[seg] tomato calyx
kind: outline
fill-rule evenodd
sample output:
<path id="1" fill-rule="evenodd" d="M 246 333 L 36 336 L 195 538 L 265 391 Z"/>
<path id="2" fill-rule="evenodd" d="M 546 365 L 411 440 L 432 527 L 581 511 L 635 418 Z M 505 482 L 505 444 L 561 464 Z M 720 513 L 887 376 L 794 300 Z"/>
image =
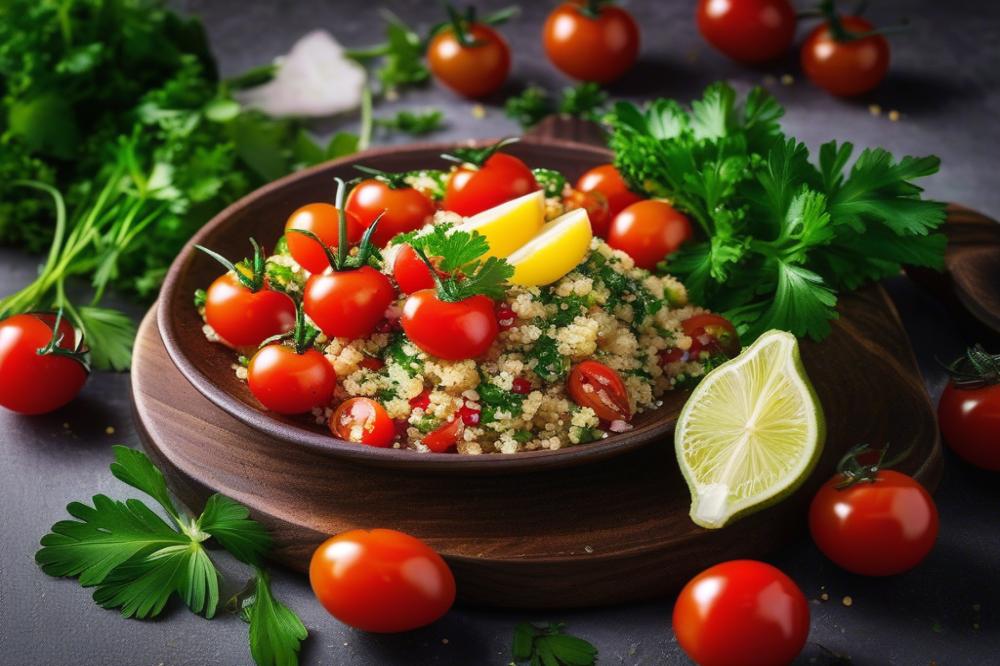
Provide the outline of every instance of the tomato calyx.
<path id="1" fill-rule="evenodd" d="M 518 137 L 506 137 L 489 146 L 481 147 L 457 147 L 453 149 L 451 153 L 445 153 L 441 154 L 441 158 L 458 164 L 467 168 L 472 167 L 478 168 L 483 166 L 487 160 L 504 147 L 520 141 Z"/>
<path id="2" fill-rule="evenodd" d="M 355 169 L 372 178 L 384 184 L 390 189 L 407 189 L 411 187 L 405 180 L 413 172 L 387 172 L 362 165 L 355 165 Z"/>
<path id="3" fill-rule="evenodd" d="M 200 245 L 194 247 L 214 259 L 235 275 L 240 284 L 252 293 L 256 293 L 265 287 L 265 259 L 263 250 L 253 237 L 249 241 L 253 249 L 252 258 L 243 260 L 235 264 L 225 257 L 210 249 Z"/>
<path id="4" fill-rule="evenodd" d="M 60 307 L 54 315 L 54 320 L 52 313 L 45 312 L 39 313 L 29 313 L 51 326 L 52 330 L 52 335 L 48 343 L 43 347 L 37 348 L 36 353 L 40 356 L 54 355 L 69 358 L 79 363 L 88 375 L 91 370 L 89 355 L 89 350 L 84 343 L 82 333 L 74 326 L 75 339 L 72 348 L 61 347 L 65 336 L 60 329 L 64 319 L 63 309 Z"/>
<path id="5" fill-rule="evenodd" d="M 472 26 L 478 23 L 491 26 L 500 25 L 519 13 L 519 8 L 515 6 L 507 7 L 484 17 L 478 21 L 476 8 L 470 5 L 465 8 L 464 12 L 460 11 L 450 3 L 446 2 L 445 7 L 448 17 L 448 21 L 437 26 L 431 30 L 431 37 L 446 27 L 450 27 L 456 39 L 461 46 L 469 48 L 480 46 L 484 43 L 476 39 L 470 34 Z"/>
<path id="6" fill-rule="evenodd" d="M 291 347 L 297 355 L 301 355 L 310 349 L 321 331 L 313 326 L 306 324 L 303 306 L 301 300 L 295 300 L 295 306 L 296 316 L 294 328 L 290 331 L 269 337 L 261 342 L 258 349 L 262 349 L 270 344 L 291 341 Z"/>
<path id="7" fill-rule="evenodd" d="M 844 43 L 856 41 L 874 36 L 890 34 L 909 29 L 905 21 L 901 25 L 890 26 L 859 32 L 855 32 L 847 28 L 844 24 L 841 15 L 836 11 L 835 0 L 823 0 L 815 11 L 802 14 L 804 16 L 818 16 L 823 18 L 830 36 L 835 42 Z M 854 14 L 860 16 L 863 5 Z"/>
<path id="8" fill-rule="evenodd" d="M 301 234 L 312 240 L 322 248 L 331 268 L 335 272 L 340 272 L 359 269 L 381 259 L 381 254 L 372 242 L 372 237 L 385 211 L 379 214 L 365 232 L 357 246 L 357 254 L 350 255 L 350 243 L 343 239 L 348 239 L 347 220 L 347 214 L 345 208 L 345 200 L 347 188 L 344 179 L 336 177 L 337 189 L 335 197 L 335 205 L 338 215 L 338 242 L 335 253 L 314 232 L 303 229 L 289 229 L 287 233 L 296 233 Z"/>
<path id="9" fill-rule="evenodd" d="M 973 390 L 995 385 L 1000 385 L 1000 354 L 994 355 L 987 352 L 981 344 L 977 344 L 967 349 L 966 354 L 945 366 L 956 388 L 967 390 Z"/>
<path id="10" fill-rule="evenodd" d="M 578 9 L 579 13 L 583 16 L 590 19 L 596 19 L 600 18 L 602 8 L 607 6 L 613 4 L 613 0 L 587 0 L 581 3 Z"/>
<path id="11" fill-rule="evenodd" d="M 835 487 L 839 490 L 843 490 L 863 482 L 872 483 L 876 482 L 880 470 L 892 467 L 903 459 L 910 452 L 906 450 L 888 461 L 885 460 L 889 447 L 888 442 L 882 448 L 875 448 L 863 443 L 851 448 L 839 461 L 836 470 L 843 478 Z"/>

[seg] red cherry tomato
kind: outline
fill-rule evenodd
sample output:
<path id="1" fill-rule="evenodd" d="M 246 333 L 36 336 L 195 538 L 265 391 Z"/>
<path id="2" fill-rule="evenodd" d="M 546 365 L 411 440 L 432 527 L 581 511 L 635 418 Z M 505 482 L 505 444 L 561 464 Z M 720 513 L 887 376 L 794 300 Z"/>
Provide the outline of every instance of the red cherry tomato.
<path id="1" fill-rule="evenodd" d="M 809 631 L 810 615 L 807 600 L 800 589 L 789 577 L 773 566 L 753 560 L 733 560 L 710 567 L 693 578 L 681 591 L 673 610 L 673 626 L 678 642 L 691 659 L 701 666 L 778 666 L 792 662 L 804 646 Z"/>
<path id="2" fill-rule="evenodd" d="M 334 272 L 327 274 L 315 274 L 307 280 L 303 294 L 304 311 L 327 336 L 354 339 L 369 336 L 384 318 L 386 310 L 395 298 L 395 291 L 387 277 L 369 266 L 365 266 L 358 269 Z"/>
<path id="3" fill-rule="evenodd" d="M 377 371 L 385 367 L 385 362 L 380 358 L 366 355 L 359 363 L 359 367 L 370 370 Z"/>
<path id="4" fill-rule="evenodd" d="M 55 320 L 44 314 L 17 314 L 0 321 L 0 406 L 24 414 L 44 414 L 63 406 L 76 397 L 86 381 L 88 373 L 83 363 L 75 358 L 52 352 L 38 353 L 52 341 Z M 62 337 L 57 346 L 63 350 L 76 351 L 76 335 L 71 325 L 63 319 L 60 323 L 59 333 Z"/>
<path id="5" fill-rule="evenodd" d="M 472 98 L 484 97 L 498 90 L 506 80 L 510 67 L 510 49 L 503 37 L 492 28 L 483 24 L 475 23 L 467 27 L 466 32 L 472 43 L 464 45 L 456 36 L 453 28 L 449 26 L 442 29 L 432 38 L 427 48 L 427 59 L 430 70 L 441 83 L 461 95 Z"/>
<path id="6" fill-rule="evenodd" d="M 329 421 L 329 428 L 334 435 L 343 440 L 381 448 L 389 447 L 394 440 L 396 433 L 394 424 L 383 406 L 372 399 L 361 397 L 355 397 L 347 400 L 337 407 Z"/>
<path id="7" fill-rule="evenodd" d="M 643 200 L 627 207 L 614 218 L 609 231 L 607 241 L 611 247 L 622 250 L 631 256 L 638 267 L 653 270 L 656 265 L 692 237 L 692 229 L 688 218 L 666 203 L 656 200 Z"/>
<path id="8" fill-rule="evenodd" d="M 316 407 L 324 406 L 332 400 L 336 382 L 336 374 L 333 367 L 323 354 L 312 348 L 300 354 L 284 344 L 273 343 L 262 348 L 253 356 L 248 367 L 247 383 L 253 395 L 269 410 L 285 415 L 305 413 Z"/>
<path id="9" fill-rule="evenodd" d="M 394 530 L 376 529 L 371 531 L 354 530 L 332 537 L 319 546 L 312 556 L 309 571 L 310 583 L 317 598 L 330 614 L 346 624 L 362 631 L 388 633 L 408 631 L 430 624 L 444 615 L 454 603 L 456 587 L 454 577 L 444 560 L 423 542 L 409 535 Z"/>
<path id="10" fill-rule="evenodd" d="M 286 232 L 292 229 L 309 231 L 316 235 L 327 247 L 336 248 L 339 243 L 339 213 L 335 206 L 325 203 L 312 203 L 299 208 L 289 217 L 285 227 L 286 233 L 285 237 L 289 252 L 298 264 L 311 273 L 321 273 L 329 267 L 329 262 L 323 250 L 316 241 L 303 234 Z M 353 244 L 361 239 L 365 227 L 353 213 L 347 212 L 348 241 Z"/>
<path id="11" fill-rule="evenodd" d="M 604 195 L 597 191 L 585 192 L 574 189 L 564 198 L 563 203 L 567 211 L 579 208 L 586 210 L 594 235 L 605 237 L 610 224 L 611 218 L 609 205 Z"/>
<path id="12" fill-rule="evenodd" d="M 433 288 L 435 284 L 433 277 L 429 268 L 410 245 L 404 243 L 395 253 L 392 266 L 394 278 L 402 293 L 410 294 L 420 290 Z"/>
<path id="13" fill-rule="evenodd" d="M 426 195 L 411 187 L 392 187 L 381 180 L 372 178 L 361 181 L 351 190 L 345 205 L 345 210 L 356 218 L 364 228 L 370 227 L 379 218 L 378 226 L 371 239 L 377 247 L 384 248 L 392 238 L 398 234 L 421 228 L 430 221 L 435 211 L 434 203 Z"/>
<path id="14" fill-rule="evenodd" d="M 619 375 L 612 369 L 602 363 L 587 360 L 580 363 L 573 367 L 568 378 L 568 390 L 571 397 L 580 407 L 590 407 L 601 420 L 608 422 L 617 420 L 630 421 L 631 415 L 627 389 Z"/>
<path id="15" fill-rule="evenodd" d="M 206 322 L 225 343 L 234 348 L 256 347 L 267 338 L 291 331 L 295 322 L 295 305 L 287 295 L 264 288 L 255 292 L 243 285 L 233 273 L 229 272 L 216 279 L 206 292 L 205 311 Z"/>
<path id="16" fill-rule="evenodd" d="M 433 288 L 415 292 L 409 296 L 404 304 L 401 320 L 402 328 L 413 344 L 432 356 L 447 360 L 460 360 L 477 358 L 487 351 L 499 332 L 493 301 L 486 296 L 478 295 L 456 302 L 442 301 Z"/>
<path id="17" fill-rule="evenodd" d="M 692 338 L 692 345 L 688 350 L 671 349 L 664 352 L 662 358 L 664 362 L 686 361 L 693 359 L 699 359 L 704 351 L 710 356 L 723 355 L 729 358 L 735 358 L 741 352 L 741 345 L 738 333 L 732 323 L 722 316 L 708 313 L 703 313 L 689 318 L 681 323 L 684 334 Z"/>
<path id="18" fill-rule="evenodd" d="M 796 28 L 796 13 L 789 0 L 700 0 L 696 13 L 699 30 L 704 38 L 714 47 L 732 59 L 746 63 L 759 63 L 773 60 L 788 51 L 793 42 Z"/>
<path id="19" fill-rule="evenodd" d="M 445 195 L 441 205 L 443 209 L 452 211 L 464 216 L 470 216 L 539 189 L 538 185 L 531 171 L 523 161 L 514 156 L 498 152 L 489 157 L 481 167 L 465 164 L 453 171 L 447 182 Z"/>
<path id="20" fill-rule="evenodd" d="M 606 238 L 611 220 L 626 207 L 643 200 L 643 197 L 631 191 L 613 164 L 605 164 L 593 168 L 586 172 L 578 179 L 575 189 L 584 192 L 597 192 L 604 196 L 608 204 L 608 223 L 602 226 L 595 224 L 592 217 L 591 221 L 595 234 Z"/>
<path id="21" fill-rule="evenodd" d="M 826 24 L 816 27 L 803 44 L 801 54 L 801 62 L 804 72 L 815 84 L 833 94 L 840 96 L 854 96 L 870 91 L 883 80 L 888 70 L 890 57 L 890 48 L 887 40 L 879 34 L 846 41 L 838 41 L 831 34 Z M 860 17 L 845 16 L 840 19 L 843 26 L 850 34 L 868 33 L 875 28 L 871 23 Z"/>
<path id="22" fill-rule="evenodd" d="M 952 450 L 965 460 L 983 469 L 1000 472 L 1000 383 L 985 383 L 982 387 L 965 389 L 957 387 L 954 382 L 949 382 L 942 395 L 938 407 L 938 416 L 946 442 Z"/>
<path id="23" fill-rule="evenodd" d="M 602 3 L 598 4 L 595 17 L 589 13 L 583 2 L 565 2 L 552 11 L 546 20 L 543 30 L 543 44 L 548 57 L 557 68 L 572 78 L 600 83 L 608 83 L 619 78 L 633 66 L 639 53 L 640 33 L 637 23 L 629 12 L 617 6 Z"/>
<path id="24" fill-rule="evenodd" d="M 892 575 L 911 569 L 929 553 L 936 539 L 939 521 L 935 503 L 923 486 L 910 477 L 892 470 L 878 470 L 874 482 L 863 480 L 843 489 L 837 487 L 845 478 L 839 473 L 822 486 L 812 501 L 809 517 L 810 530 L 814 541 L 820 550 L 836 564 L 853 573 L 872 576 Z"/>
<path id="25" fill-rule="evenodd" d="M 445 423 L 423 437 L 420 441 L 433 452 L 438 453 L 443 453 L 455 446 L 464 429 L 463 419 L 458 417 L 453 417 L 451 421 Z"/>

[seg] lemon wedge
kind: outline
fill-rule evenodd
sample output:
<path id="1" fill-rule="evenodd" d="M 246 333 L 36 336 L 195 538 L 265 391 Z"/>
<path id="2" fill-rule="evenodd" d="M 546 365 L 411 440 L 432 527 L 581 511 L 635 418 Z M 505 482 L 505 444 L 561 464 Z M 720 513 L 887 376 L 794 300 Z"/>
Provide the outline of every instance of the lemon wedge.
<path id="1" fill-rule="evenodd" d="M 822 407 L 804 368 L 795 337 L 786 332 L 773 330 L 764 334 L 739 356 L 717 367 L 704 377 L 692 393 L 681 413 L 675 429 L 675 445 L 678 462 L 692 496 L 690 515 L 694 523 L 707 528 L 719 528 L 738 518 L 771 505 L 790 494 L 806 480 L 822 453 L 825 436 L 825 422 Z"/>
<path id="2" fill-rule="evenodd" d="M 573 210 L 545 224 L 534 237 L 507 257 L 507 261 L 514 267 L 514 275 L 509 279 L 511 283 L 524 286 L 540 286 L 554 283 L 578 266 L 588 253 L 593 235 L 589 217 L 583 208 Z"/>
<path id="3" fill-rule="evenodd" d="M 457 227 L 462 230 L 478 232 L 484 236 L 490 245 L 490 250 L 486 257 L 492 256 L 505 258 L 533 238 L 543 226 L 545 206 L 544 194 L 541 189 L 473 215 Z"/>

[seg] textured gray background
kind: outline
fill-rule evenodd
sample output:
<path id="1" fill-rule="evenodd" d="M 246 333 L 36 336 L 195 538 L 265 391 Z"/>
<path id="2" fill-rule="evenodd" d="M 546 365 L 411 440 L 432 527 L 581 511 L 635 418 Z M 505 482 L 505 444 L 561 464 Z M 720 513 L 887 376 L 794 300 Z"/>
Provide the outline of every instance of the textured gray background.
<path id="1" fill-rule="evenodd" d="M 893 38 L 893 71 L 880 89 L 861 101 L 833 100 L 801 78 L 794 59 L 762 69 L 748 69 L 725 60 L 704 45 L 694 26 L 690 1 L 625 3 L 642 23 L 642 63 L 612 91 L 622 97 L 674 96 L 686 102 L 711 81 L 724 78 L 743 88 L 791 73 L 793 85 L 771 84 L 778 99 L 788 107 L 785 126 L 812 146 L 831 138 L 887 147 L 895 153 L 938 153 L 945 163 L 940 174 L 926 183 L 930 196 L 963 203 L 1000 216 L 1000 194 L 994 169 L 998 145 L 1000 9 L 992 2 L 877 2 L 869 15 L 886 24 L 907 15 L 913 23 L 910 33 Z M 111 443 L 138 444 L 129 413 L 128 375 L 99 374 L 91 379 L 79 400 L 60 412 L 44 418 L 24 418 L 0 411 L 0 664 L 102 665 L 249 664 L 245 625 L 224 613 L 208 622 L 174 606 L 155 622 L 128 621 L 98 608 L 75 582 L 46 578 L 32 562 L 37 541 L 49 525 L 64 517 L 65 504 L 100 492 L 122 497 L 122 486 L 107 473 Z M 1000 660 L 1000 580 L 996 574 L 1000 548 L 998 478 L 968 468 L 949 454 L 943 481 L 937 494 L 942 524 L 939 541 L 929 559 L 913 572 L 889 579 L 867 579 L 843 573 L 822 558 L 805 535 L 770 559 L 796 579 L 813 602 L 810 642 L 798 663 L 830 663 L 823 647 L 851 657 L 853 664 L 986 664 Z M 401 636 L 368 636 L 344 627 L 326 614 L 314 600 L 304 577 L 276 570 L 275 593 L 299 613 L 311 633 L 302 655 L 308 664 L 507 664 L 511 629 L 518 620 L 560 620 L 598 646 L 603 664 L 687 664 L 669 629 L 672 600 L 589 611 L 541 613 L 457 609 L 431 627 Z M 382 38 L 374 3 L 324 2 L 247 3 L 222 0 L 186 0 L 173 5 L 203 17 L 224 74 L 233 74 L 283 52 L 304 32 L 322 26 L 348 46 L 364 46 Z M 934 359 L 954 357 L 977 333 L 961 325 L 940 305 L 901 278 L 888 284 L 909 330 L 932 397 L 936 400 L 945 379 Z M 541 22 L 551 3 L 524 2 L 521 17 L 503 29 L 516 53 L 510 90 L 532 81 L 556 90 L 567 83 L 543 58 L 539 38 Z M 441 138 L 493 136 L 517 132 L 493 101 L 484 120 L 473 117 L 470 104 L 433 87 L 404 95 L 397 106 L 443 106 L 450 125 Z M 0 294 L 12 291 L 30 279 L 37 260 L 0 249 Z M 430 2 L 385 3 L 409 22 L 426 25 L 436 18 L 437 6 Z M 242 579 L 246 573 L 233 561 L 220 555 L 221 568 L 230 580 Z M 902 113 L 898 123 L 868 113 L 871 102 Z M 123 304 L 139 317 L 142 306 Z M 375 114 L 387 114 L 392 106 L 382 104 Z"/>

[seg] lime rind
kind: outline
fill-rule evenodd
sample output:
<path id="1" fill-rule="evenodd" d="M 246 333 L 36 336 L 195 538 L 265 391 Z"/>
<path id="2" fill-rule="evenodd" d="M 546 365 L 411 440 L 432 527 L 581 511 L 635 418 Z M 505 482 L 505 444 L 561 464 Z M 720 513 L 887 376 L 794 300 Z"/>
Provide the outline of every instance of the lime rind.
<path id="1" fill-rule="evenodd" d="M 690 514 L 694 523 L 707 528 L 719 528 L 739 518 L 772 505 L 790 494 L 803 483 L 817 463 L 825 441 L 825 421 L 821 405 L 803 365 L 795 337 L 783 331 L 770 331 L 762 336 L 739 356 L 717 367 L 698 384 L 680 414 L 675 433 L 675 446 L 678 462 L 691 493 L 692 501 Z"/>

